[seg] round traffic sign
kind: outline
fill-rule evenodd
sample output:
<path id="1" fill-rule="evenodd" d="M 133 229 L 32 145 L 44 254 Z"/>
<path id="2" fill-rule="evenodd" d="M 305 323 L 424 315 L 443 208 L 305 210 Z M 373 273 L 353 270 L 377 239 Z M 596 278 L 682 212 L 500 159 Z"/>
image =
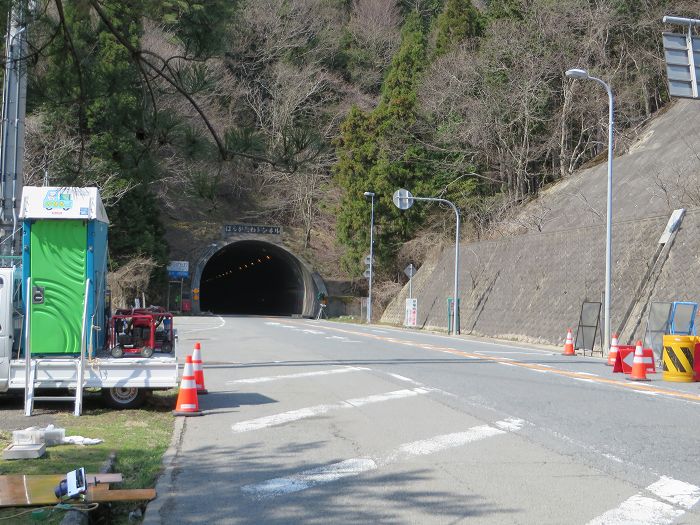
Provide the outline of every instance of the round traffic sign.
<path id="1" fill-rule="evenodd" d="M 402 210 L 408 209 L 413 205 L 414 201 L 413 196 L 409 190 L 403 189 L 396 190 L 393 195 L 393 201 L 396 207 Z"/>

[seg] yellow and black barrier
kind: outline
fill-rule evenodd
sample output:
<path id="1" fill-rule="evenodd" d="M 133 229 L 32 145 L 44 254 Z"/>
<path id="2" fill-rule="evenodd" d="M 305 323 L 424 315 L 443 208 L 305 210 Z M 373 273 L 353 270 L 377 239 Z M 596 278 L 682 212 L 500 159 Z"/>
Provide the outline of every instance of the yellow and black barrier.
<path id="1" fill-rule="evenodd" d="M 693 382 L 698 380 L 698 375 L 696 372 L 696 366 L 700 364 L 700 351 L 696 350 L 700 345 L 698 336 L 663 335 L 663 341 L 662 364 L 662 376 L 664 381 L 679 382 Z"/>

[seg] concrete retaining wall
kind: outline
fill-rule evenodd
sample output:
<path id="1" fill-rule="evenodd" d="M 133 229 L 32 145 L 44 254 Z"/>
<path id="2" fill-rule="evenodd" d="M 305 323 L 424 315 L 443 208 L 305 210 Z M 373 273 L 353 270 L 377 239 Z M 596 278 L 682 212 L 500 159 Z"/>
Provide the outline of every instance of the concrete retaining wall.
<path id="1" fill-rule="evenodd" d="M 461 245 L 460 250 L 461 332 L 535 342 L 561 344 L 568 328 L 577 326 L 582 301 L 602 301 L 605 277 L 605 243 L 606 167 L 604 163 L 580 172 L 542 192 L 540 198 L 522 211 L 520 224 L 532 224 L 531 217 L 538 216 L 537 230 L 492 241 Z M 683 300 L 700 300 L 700 283 L 697 279 L 700 263 L 700 101 L 683 101 L 673 105 L 664 115 L 651 122 L 628 153 L 614 159 L 613 271 L 611 301 L 611 321 L 613 332 L 625 327 L 627 338 L 638 338 L 645 327 L 645 308 L 636 307 L 638 302 Z M 420 268 L 413 282 L 414 296 L 418 298 L 418 320 L 421 327 L 445 329 L 447 324 L 446 298 L 453 294 L 454 247 L 447 247 L 440 255 Z M 658 241 L 673 209 L 682 207 L 689 211 L 667 253 L 660 250 Z M 406 287 L 384 312 L 382 322 L 403 323 Z"/>

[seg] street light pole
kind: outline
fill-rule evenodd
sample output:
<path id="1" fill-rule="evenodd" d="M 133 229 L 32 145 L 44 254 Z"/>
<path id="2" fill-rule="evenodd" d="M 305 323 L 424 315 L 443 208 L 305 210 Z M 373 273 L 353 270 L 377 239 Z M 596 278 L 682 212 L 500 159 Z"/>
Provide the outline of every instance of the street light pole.
<path id="1" fill-rule="evenodd" d="M 401 189 L 394 193 L 394 204 L 401 209 L 406 209 L 410 208 L 415 200 L 437 202 L 445 204 L 451 207 L 455 214 L 456 220 L 455 247 L 454 282 L 453 310 L 452 327 L 453 336 L 459 334 L 460 329 L 458 315 L 459 281 L 459 245 L 460 223 L 460 218 L 458 209 L 451 201 L 444 199 L 436 198 L 416 197 L 406 190 Z"/>
<path id="2" fill-rule="evenodd" d="M 368 293 L 367 316 L 367 322 L 371 325 L 372 315 L 372 293 L 373 271 L 373 240 L 374 218 L 374 201 L 375 193 L 367 191 L 368 192 L 364 192 L 364 197 L 371 197 L 371 210 L 370 233 L 369 276 Z"/>
<path id="3" fill-rule="evenodd" d="M 614 143 L 614 99 L 610 86 L 602 80 L 596 77 L 591 76 L 586 70 L 578 69 L 571 69 L 565 72 L 567 76 L 575 79 L 590 80 L 596 81 L 604 87 L 608 95 L 609 103 L 609 110 L 608 129 L 609 133 L 608 142 L 607 190 L 606 237 L 606 267 L 605 286 L 604 309 L 604 337 L 603 348 L 606 350 L 610 348 L 610 319 L 611 285 L 612 271 L 611 267 L 612 253 L 612 187 L 613 165 Z"/>

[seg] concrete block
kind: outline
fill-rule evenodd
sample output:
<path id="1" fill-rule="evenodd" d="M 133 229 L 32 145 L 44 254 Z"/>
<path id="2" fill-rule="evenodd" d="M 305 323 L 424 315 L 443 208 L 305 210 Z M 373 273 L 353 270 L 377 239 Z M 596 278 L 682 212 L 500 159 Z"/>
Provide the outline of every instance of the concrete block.
<path id="1" fill-rule="evenodd" d="M 41 457 L 45 454 L 45 450 L 46 448 L 44 443 L 38 444 L 10 445 L 3 450 L 3 460 L 26 459 L 33 459 Z"/>

